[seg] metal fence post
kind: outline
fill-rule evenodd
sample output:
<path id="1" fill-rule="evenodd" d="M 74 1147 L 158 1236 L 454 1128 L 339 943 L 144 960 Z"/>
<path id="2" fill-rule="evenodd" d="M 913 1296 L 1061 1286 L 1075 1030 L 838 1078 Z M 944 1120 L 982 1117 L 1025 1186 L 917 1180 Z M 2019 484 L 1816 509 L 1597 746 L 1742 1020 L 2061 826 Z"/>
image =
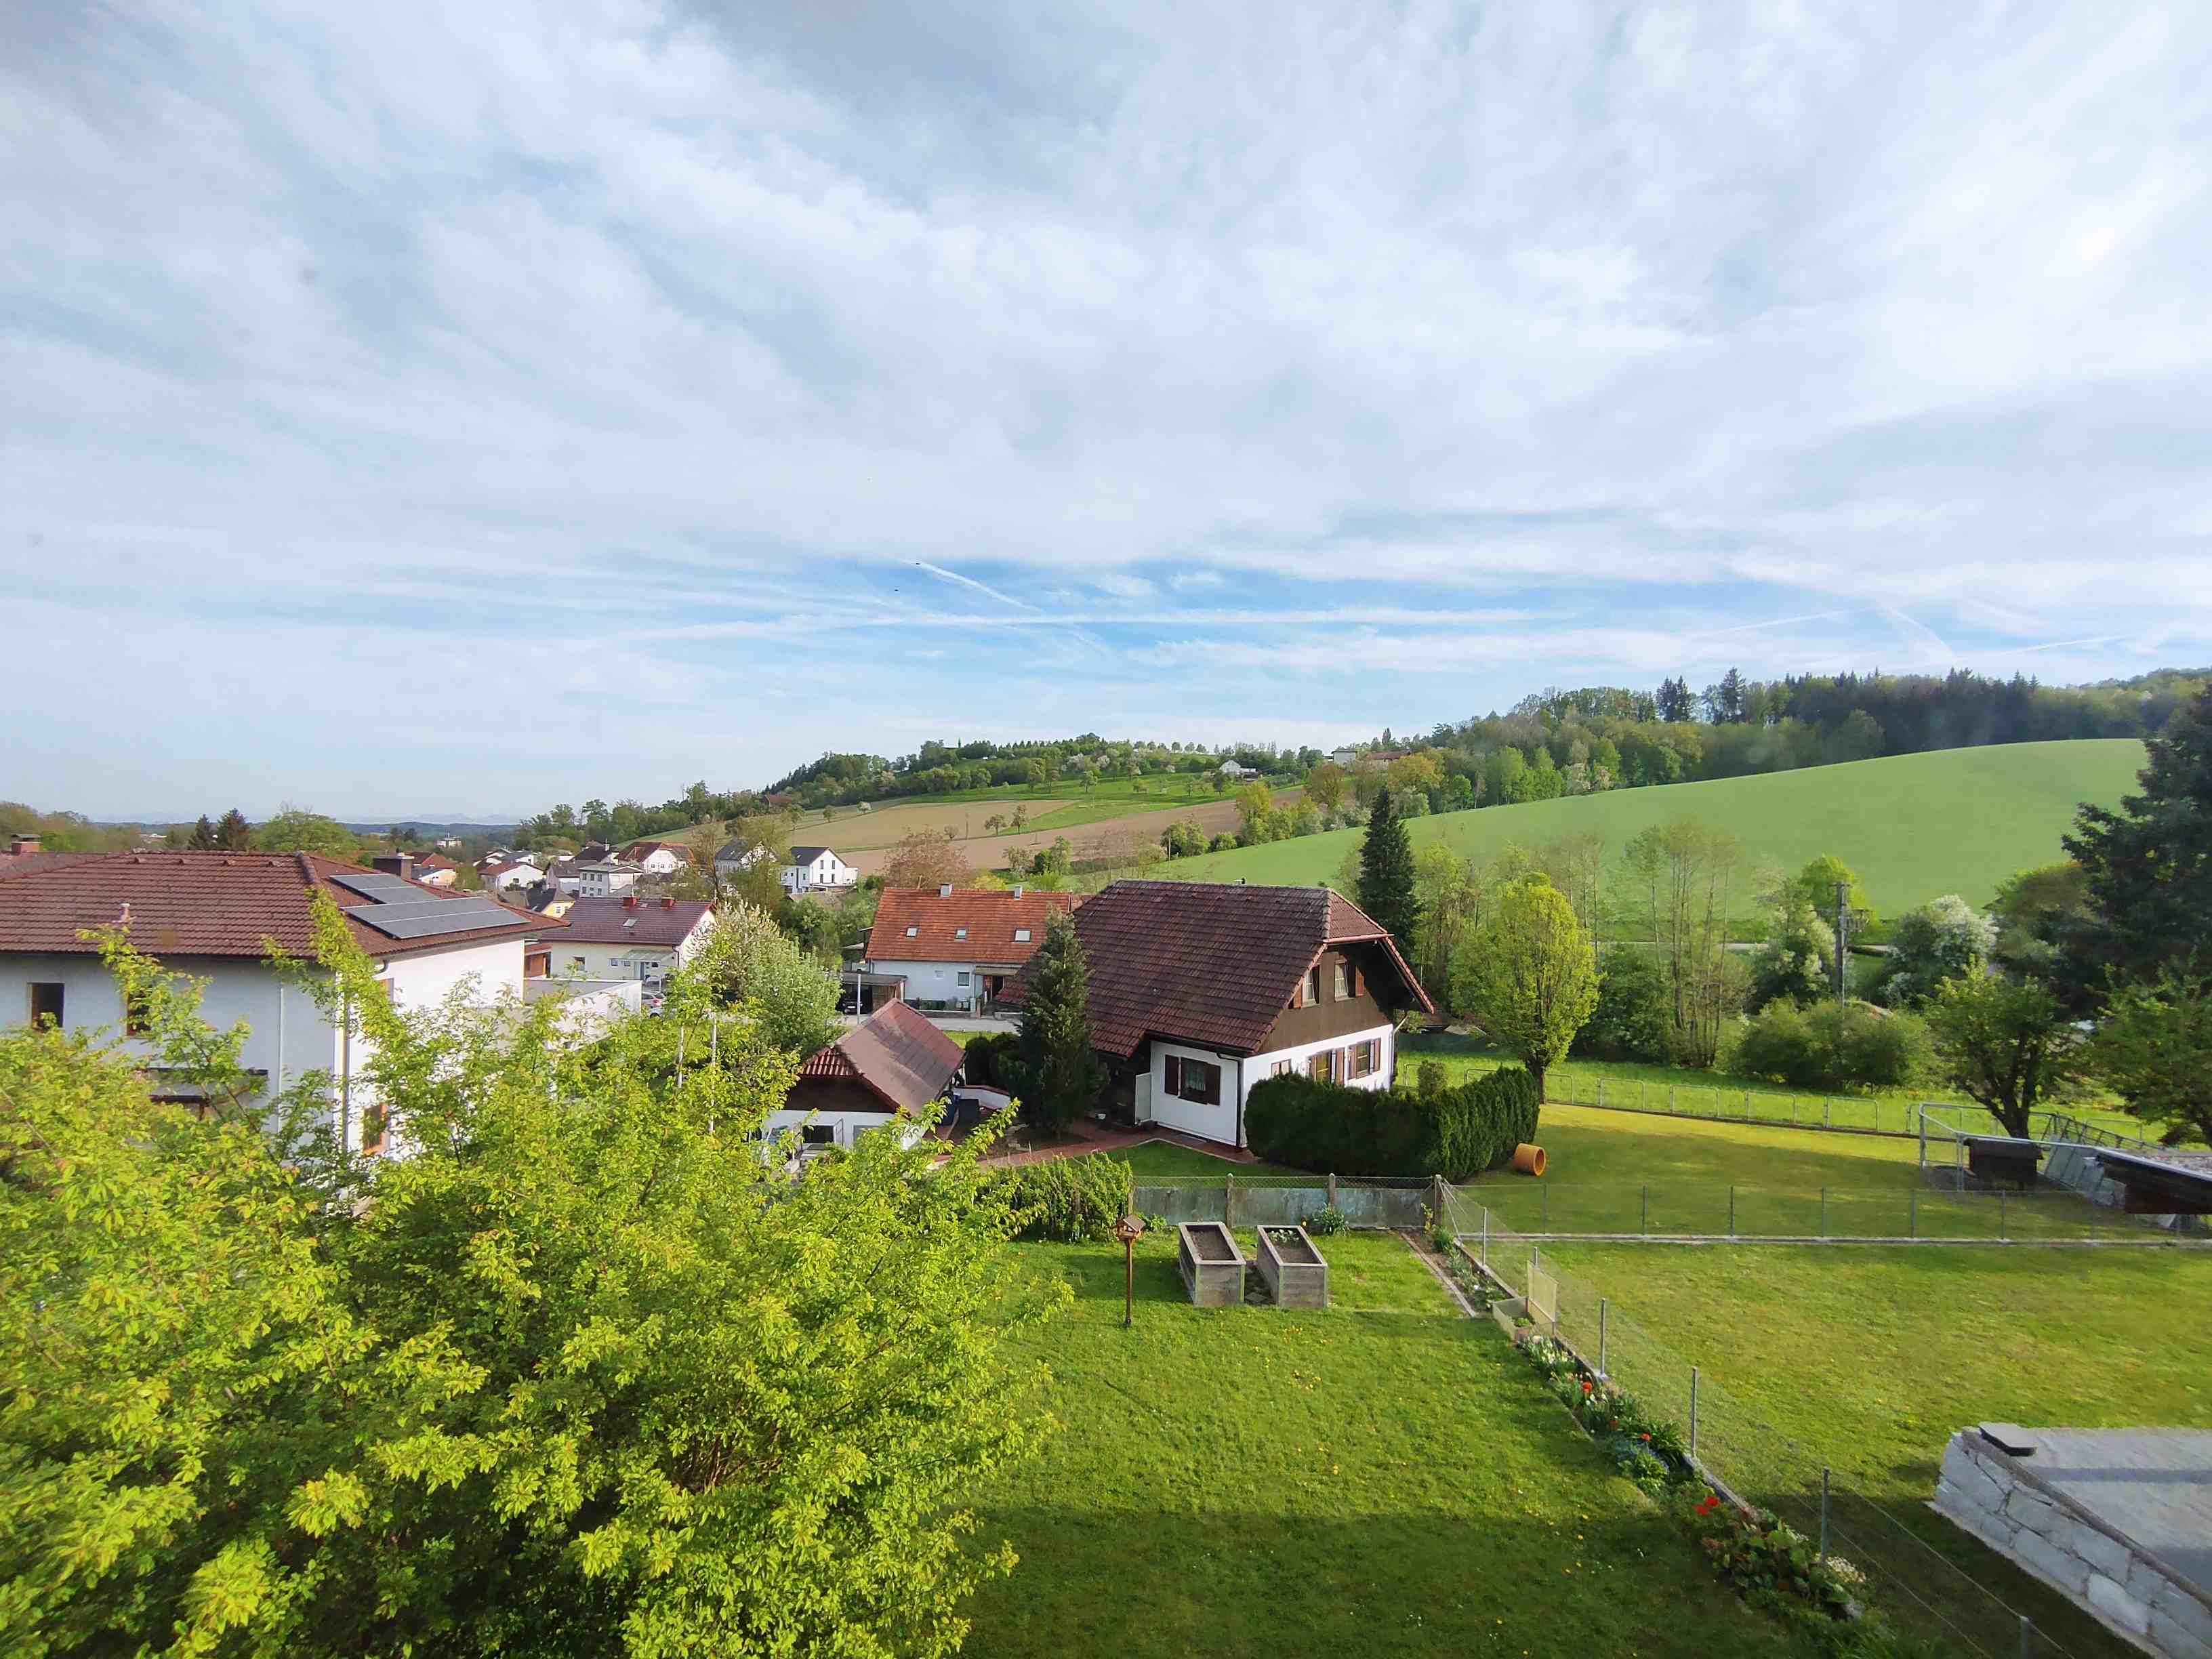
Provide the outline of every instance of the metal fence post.
<path id="1" fill-rule="evenodd" d="M 1732 1182 L 1729 1188 L 1728 1210 L 1729 1213 L 1728 1228 L 1729 1236 L 1733 1239 L 1736 1234 L 1736 1215 L 1735 1187 Z"/>
<path id="2" fill-rule="evenodd" d="M 1235 1180 L 1232 1174 L 1224 1176 L 1224 1224 L 1233 1228 L 1236 1223 L 1235 1205 Z"/>
<path id="3" fill-rule="evenodd" d="M 2007 1223 L 2007 1194 L 2003 1188 L 2000 1188 L 1998 1193 L 2000 1211 L 1999 1217 L 1999 1237 L 2001 1242 L 2005 1241 L 2008 1236 Z"/>
<path id="4" fill-rule="evenodd" d="M 1917 1195 L 1918 1189 L 1917 1186 L 1909 1190 L 1909 1236 L 1916 1240 L 1917 1237 Z"/>
<path id="5" fill-rule="evenodd" d="M 1598 1108 L 1602 1109 L 1604 1104 L 1603 1097 L 1604 1080 L 1601 1077 L 1597 1080 L 1596 1088 L 1596 1104 Z"/>
<path id="6" fill-rule="evenodd" d="M 1489 1228 L 1489 1212 L 1486 1205 L 1482 1207 L 1481 1220 L 1481 1232 L 1480 1261 L 1486 1268 L 1487 1265 L 1487 1245 Z"/>
<path id="7" fill-rule="evenodd" d="M 1671 1114 L 1676 1111 L 1676 1085 L 1670 1083 L 1668 1089 L 1668 1109 Z"/>
<path id="8" fill-rule="evenodd" d="M 1698 1457 L 1698 1368 L 1692 1365 L 1690 1376 L 1688 1450 L 1690 1460 L 1694 1466 Z"/>
<path id="9" fill-rule="evenodd" d="M 2021 1633 L 2020 1643 L 2020 1653 L 2022 1659 L 2033 1659 L 2033 1630 L 2031 1618 L 2024 1614 L 2020 1617 Z"/>
<path id="10" fill-rule="evenodd" d="M 1327 1178 L 1327 1201 L 1329 1207 L 1335 1208 L 1338 1201 L 1338 1178 L 1334 1171 L 1330 1171 Z"/>
<path id="11" fill-rule="evenodd" d="M 1824 1466 L 1821 1472 L 1820 1512 L 1820 1530 L 1819 1553 L 1823 1559 L 1829 1555 L 1830 1469 Z"/>
<path id="12" fill-rule="evenodd" d="M 1608 1304 L 1606 1298 L 1601 1297 L 1600 1308 L 1597 1371 L 1601 1379 L 1608 1376 L 1607 1365 L 1608 1311 Z"/>
<path id="13" fill-rule="evenodd" d="M 1649 1237 L 1649 1186 L 1647 1182 L 1642 1188 L 1641 1213 L 1641 1230 L 1644 1235 Z"/>
<path id="14" fill-rule="evenodd" d="M 1638 1110 L 1648 1110 L 1648 1080 L 1638 1079 Z"/>
<path id="15" fill-rule="evenodd" d="M 1832 1101 L 1824 1103 L 1824 1128 L 1833 1129 L 1832 1113 Z M 1877 1105 L 1877 1126 L 1879 1119 L 1879 1109 Z"/>
<path id="16" fill-rule="evenodd" d="M 1820 1190 L 1820 1235 L 1824 1240 L 1827 1236 L 1827 1188 L 1823 1185 Z"/>

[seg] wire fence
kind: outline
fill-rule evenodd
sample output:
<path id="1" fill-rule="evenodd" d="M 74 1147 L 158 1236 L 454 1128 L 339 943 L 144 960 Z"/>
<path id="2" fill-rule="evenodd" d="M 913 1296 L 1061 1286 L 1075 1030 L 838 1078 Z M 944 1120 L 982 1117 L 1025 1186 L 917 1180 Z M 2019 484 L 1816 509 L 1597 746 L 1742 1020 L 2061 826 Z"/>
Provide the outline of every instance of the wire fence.
<path id="1" fill-rule="evenodd" d="M 1542 1237 L 1577 1235 L 1607 1238 L 2049 1243 L 2163 1243 L 2170 1237 L 2144 1217 L 2130 1215 L 2062 1187 L 2025 1190 L 1930 1187 L 1907 1167 L 1898 1182 L 1880 1188 L 1794 1188 L 1683 1181 L 1638 1184 L 1578 1184 L 1510 1180 L 1462 1188 L 1516 1232 Z"/>
<path id="2" fill-rule="evenodd" d="M 1899 1622 L 1955 1652 L 2005 1659 L 2122 1654 L 2130 1651 L 2081 1611 L 1923 1507 L 1876 1498 L 1837 1476 L 1820 1456 L 1767 1423 L 1722 1380 L 1692 1365 L 1656 1334 L 1629 1316 L 1597 1285 L 1546 1260 L 1543 1245 L 1491 1206 L 1489 1188 L 1446 1188 L 1445 1221 L 1468 1261 L 1507 1296 L 1534 1301 L 1528 1313 L 1540 1330 L 1560 1340 L 1588 1368 L 1633 1394 L 1651 1413 L 1682 1425 L 1692 1458 L 1702 1473 L 1735 1499 L 1769 1509 L 1830 1554 L 1844 1557 L 1866 1575 L 1870 1599 Z"/>

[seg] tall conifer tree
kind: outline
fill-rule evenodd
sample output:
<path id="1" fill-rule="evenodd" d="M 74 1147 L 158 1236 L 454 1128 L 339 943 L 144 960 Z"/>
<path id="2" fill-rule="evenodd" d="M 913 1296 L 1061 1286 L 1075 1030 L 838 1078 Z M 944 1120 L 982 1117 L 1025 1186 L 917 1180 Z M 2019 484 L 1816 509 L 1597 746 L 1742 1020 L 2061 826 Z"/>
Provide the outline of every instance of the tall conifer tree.
<path id="1" fill-rule="evenodd" d="M 1049 917 L 1024 994 L 1014 1073 L 1024 1117 L 1038 1128 L 1056 1130 L 1096 1104 L 1108 1079 L 1093 1049 L 1087 1008 L 1088 965 L 1070 913 L 1060 910 Z"/>
<path id="2" fill-rule="evenodd" d="M 1404 950 L 1410 951 L 1419 915 L 1413 855 L 1404 822 L 1398 817 L 1387 787 L 1379 793 L 1369 822 L 1362 850 L 1358 902 L 1369 916 L 1389 931 Z"/>

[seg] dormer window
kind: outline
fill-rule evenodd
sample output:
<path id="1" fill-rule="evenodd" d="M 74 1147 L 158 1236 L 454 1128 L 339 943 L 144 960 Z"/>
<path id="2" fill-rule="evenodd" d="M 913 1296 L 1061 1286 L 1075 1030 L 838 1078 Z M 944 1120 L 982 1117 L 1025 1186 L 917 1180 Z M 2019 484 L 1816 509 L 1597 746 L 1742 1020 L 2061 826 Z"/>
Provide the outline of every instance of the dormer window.
<path id="1" fill-rule="evenodd" d="M 1305 976 L 1304 987 L 1304 999 L 1306 1006 L 1317 1005 L 1321 1000 L 1321 977 L 1319 966 L 1309 968 Z"/>

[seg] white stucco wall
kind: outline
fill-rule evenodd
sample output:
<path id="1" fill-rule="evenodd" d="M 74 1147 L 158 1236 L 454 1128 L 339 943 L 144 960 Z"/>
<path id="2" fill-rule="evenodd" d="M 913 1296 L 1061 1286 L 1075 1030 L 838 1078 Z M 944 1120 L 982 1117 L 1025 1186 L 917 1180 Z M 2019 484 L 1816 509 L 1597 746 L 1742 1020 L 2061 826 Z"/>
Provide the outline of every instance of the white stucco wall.
<path id="1" fill-rule="evenodd" d="M 533 866 L 524 865 L 506 872 L 491 879 L 493 886 L 501 890 L 507 890 L 533 885 L 543 878 L 543 871 Z"/>
<path id="2" fill-rule="evenodd" d="M 903 977 L 905 983 L 903 1000 L 912 1003 L 972 1003 L 983 993 L 980 969 L 975 962 L 924 962 L 891 961 L 863 963 L 863 971 Z M 969 982 L 963 986 L 958 981 L 962 974 L 969 975 Z"/>
<path id="3" fill-rule="evenodd" d="M 833 1128 L 836 1146 L 849 1150 L 858 1134 L 904 1121 L 890 1112 L 827 1111 L 812 1114 L 792 1110 L 780 1110 L 770 1115 L 765 1127 L 770 1135 L 779 1135 L 806 1124 Z M 907 1122 L 902 1131 L 910 1143 L 922 1133 L 919 1127 Z"/>
<path id="4" fill-rule="evenodd" d="M 1292 1070 L 1302 1074 L 1313 1054 L 1331 1049 L 1346 1049 L 1371 1039 L 1381 1043 L 1378 1068 L 1367 1078 L 1340 1079 L 1349 1087 L 1379 1090 L 1389 1086 L 1395 1060 L 1395 1029 L 1386 1025 L 1240 1059 L 1189 1045 L 1154 1041 L 1147 1088 L 1138 1091 L 1139 1119 L 1231 1146 L 1243 1146 L 1243 1108 L 1253 1087 L 1270 1076 L 1277 1064 L 1287 1062 Z M 1222 1072 L 1221 1102 L 1218 1104 L 1194 1103 L 1168 1094 L 1165 1085 L 1165 1060 L 1170 1054 L 1220 1066 Z"/>
<path id="5" fill-rule="evenodd" d="M 848 887 L 856 884 L 859 872 L 833 852 L 825 851 L 806 866 L 790 865 L 783 866 L 781 876 L 784 887 L 794 893 L 827 887 Z"/>

